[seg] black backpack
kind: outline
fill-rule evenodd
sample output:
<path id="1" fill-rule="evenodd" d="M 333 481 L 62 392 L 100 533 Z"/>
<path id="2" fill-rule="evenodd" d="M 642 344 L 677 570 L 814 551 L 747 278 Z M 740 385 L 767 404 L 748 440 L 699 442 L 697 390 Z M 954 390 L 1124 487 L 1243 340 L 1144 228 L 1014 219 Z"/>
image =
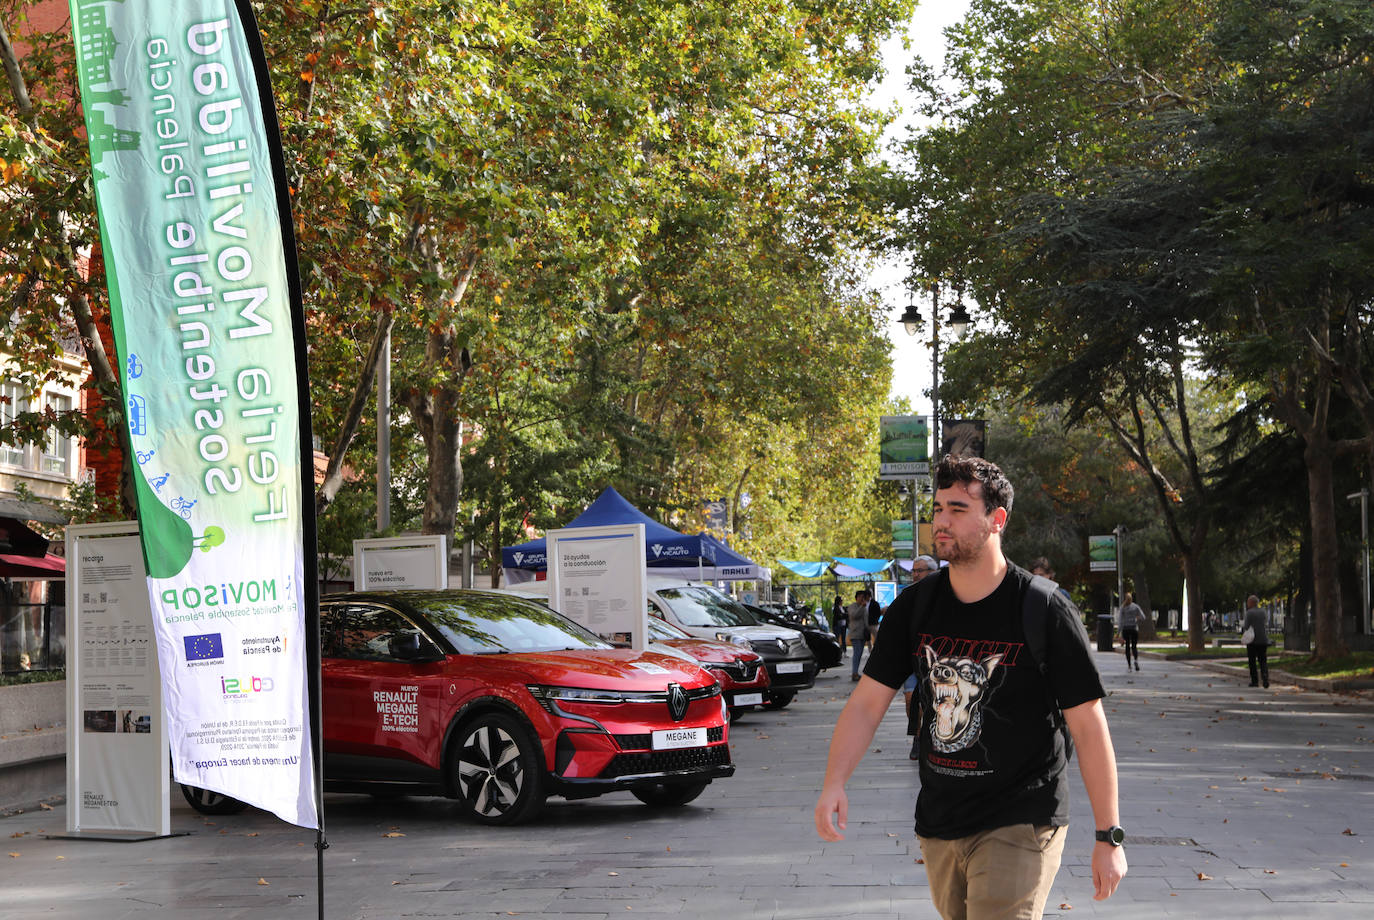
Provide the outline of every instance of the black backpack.
<path id="1" fill-rule="evenodd" d="M 1051 600 L 1058 589 L 1057 583 L 1040 575 L 1033 576 L 1022 597 L 1022 623 L 1027 642 L 1026 648 L 1039 672 L 1045 689 L 1047 707 L 1053 724 L 1062 736 L 1067 760 L 1071 759 L 1073 752 L 1072 738 L 1051 686 L 1047 658 L 1050 621 L 1049 608 Z M 906 590 L 914 590 L 913 611 L 909 627 L 912 636 L 919 635 L 933 610 L 936 596 L 942 586 L 948 586 L 948 569 L 942 569 L 935 576 L 926 578 Z M 919 738 L 920 727 L 917 715 L 919 706 L 909 717 L 911 733 Z"/>

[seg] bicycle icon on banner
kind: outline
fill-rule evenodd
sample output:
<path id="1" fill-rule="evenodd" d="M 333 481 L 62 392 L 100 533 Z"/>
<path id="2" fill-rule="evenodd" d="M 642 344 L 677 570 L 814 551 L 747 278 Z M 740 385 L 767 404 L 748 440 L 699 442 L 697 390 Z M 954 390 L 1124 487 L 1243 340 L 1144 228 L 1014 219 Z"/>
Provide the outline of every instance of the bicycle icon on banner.
<path id="1" fill-rule="evenodd" d="M 184 519 L 190 520 L 191 515 L 191 510 L 196 504 L 198 500 L 187 500 L 183 497 L 179 496 L 172 499 L 170 506 L 171 510 L 175 511 Z"/>

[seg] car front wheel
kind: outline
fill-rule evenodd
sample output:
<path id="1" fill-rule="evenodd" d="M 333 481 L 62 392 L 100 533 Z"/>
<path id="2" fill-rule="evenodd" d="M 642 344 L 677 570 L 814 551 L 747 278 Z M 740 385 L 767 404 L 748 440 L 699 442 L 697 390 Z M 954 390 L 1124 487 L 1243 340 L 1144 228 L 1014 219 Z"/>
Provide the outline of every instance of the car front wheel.
<path id="1" fill-rule="evenodd" d="M 478 822 L 495 825 L 507 825 L 529 820 L 543 807 L 545 796 L 543 790 L 544 778 L 538 747 L 528 730 L 515 717 L 493 711 L 483 715 L 462 727 L 454 768 L 458 796 L 466 811 Z"/>
<path id="2" fill-rule="evenodd" d="M 684 784 L 658 784 L 633 788 L 631 793 L 646 805 L 659 808 L 680 807 L 696 799 L 706 788 L 708 781 Z"/>
<path id="3" fill-rule="evenodd" d="M 245 802 L 218 792 L 185 784 L 179 784 L 183 795 L 190 806 L 199 813 L 205 815 L 229 815 L 241 813 L 248 806 Z"/>

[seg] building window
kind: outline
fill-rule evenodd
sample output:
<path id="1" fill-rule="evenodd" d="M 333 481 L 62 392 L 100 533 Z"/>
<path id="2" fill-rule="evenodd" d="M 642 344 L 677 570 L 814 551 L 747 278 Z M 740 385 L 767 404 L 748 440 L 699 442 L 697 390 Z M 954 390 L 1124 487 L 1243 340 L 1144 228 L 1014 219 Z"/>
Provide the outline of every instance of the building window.
<path id="1" fill-rule="evenodd" d="M 28 411 L 28 400 L 26 392 L 16 382 L 7 380 L 0 384 L 0 428 L 8 429 L 12 427 L 17 416 L 21 413 Z M 24 444 L 7 443 L 0 446 L 0 463 L 17 466 L 24 465 Z"/>
<path id="2" fill-rule="evenodd" d="M 70 476 L 73 438 L 61 435 L 56 427 L 51 427 L 44 442 L 41 466 L 43 472 L 52 473 L 64 476 Z M 70 412 L 72 408 L 72 400 L 70 396 L 57 394 L 49 394 L 46 401 L 48 408 L 60 415 Z"/>

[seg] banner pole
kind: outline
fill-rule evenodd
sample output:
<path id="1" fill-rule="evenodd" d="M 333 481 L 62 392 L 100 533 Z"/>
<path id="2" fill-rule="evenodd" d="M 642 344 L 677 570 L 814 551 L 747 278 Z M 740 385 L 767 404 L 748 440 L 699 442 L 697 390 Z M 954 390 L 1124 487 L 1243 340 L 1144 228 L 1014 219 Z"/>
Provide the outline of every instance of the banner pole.
<path id="1" fill-rule="evenodd" d="M 317 890 L 318 918 L 325 920 L 324 852 L 329 846 L 325 834 L 322 726 L 322 668 L 313 437 L 304 310 L 294 234 L 294 219 L 270 74 L 250 0 L 235 0 L 248 40 L 263 105 L 264 128 L 268 136 L 277 195 L 291 309 L 297 373 L 296 378 L 300 425 L 300 474 L 303 583 L 301 587 L 306 638 L 305 656 L 316 818 Z"/>

